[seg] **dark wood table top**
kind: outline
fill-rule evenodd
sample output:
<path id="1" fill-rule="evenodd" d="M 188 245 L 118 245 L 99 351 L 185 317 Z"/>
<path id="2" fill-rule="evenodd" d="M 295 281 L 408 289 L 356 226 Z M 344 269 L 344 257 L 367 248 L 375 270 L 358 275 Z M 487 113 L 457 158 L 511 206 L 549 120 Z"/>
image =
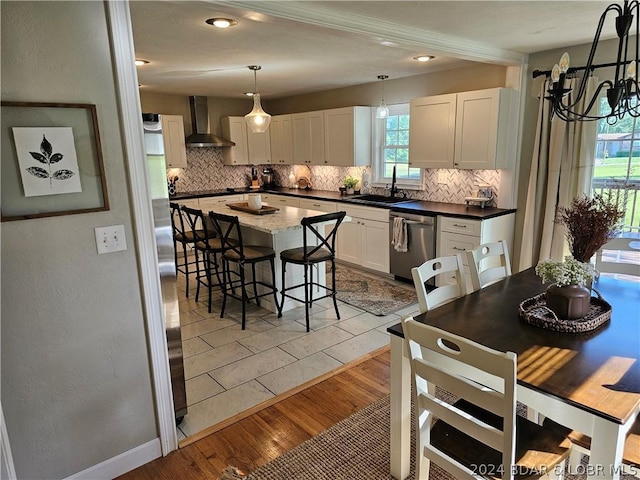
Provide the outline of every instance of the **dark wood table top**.
<path id="1" fill-rule="evenodd" d="M 592 331 L 583 333 L 564 333 L 543 329 L 529 324 L 519 318 L 518 309 L 520 302 L 544 291 L 546 287 L 531 268 L 486 288 L 468 295 L 416 317 L 420 321 L 473 340 L 479 343 L 498 350 L 515 352 L 518 356 L 518 383 L 522 385 L 555 397 L 602 417 L 622 424 L 640 408 L 640 282 L 616 280 L 610 277 L 603 277 L 593 284 L 612 308 L 611 320 Z M 403 337 L 401 323 L 387 329 L 392 334 Z"/>

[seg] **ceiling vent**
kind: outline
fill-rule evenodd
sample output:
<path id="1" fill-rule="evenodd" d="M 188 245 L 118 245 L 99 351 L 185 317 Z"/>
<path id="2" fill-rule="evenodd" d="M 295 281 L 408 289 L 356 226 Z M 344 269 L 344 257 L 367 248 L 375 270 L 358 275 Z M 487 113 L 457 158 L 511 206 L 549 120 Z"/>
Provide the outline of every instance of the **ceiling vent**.
<path id="1" fill-rule="evenodd" d="M 186 138 L 186 147 L 228 147 L 235 146 L 234 142 L 217 136 L 213 134 L 209 133 L 209 122 L 207 100 L 207 96 L 191 96 L 189 97 L 192 128 L 194 132 Z"/>

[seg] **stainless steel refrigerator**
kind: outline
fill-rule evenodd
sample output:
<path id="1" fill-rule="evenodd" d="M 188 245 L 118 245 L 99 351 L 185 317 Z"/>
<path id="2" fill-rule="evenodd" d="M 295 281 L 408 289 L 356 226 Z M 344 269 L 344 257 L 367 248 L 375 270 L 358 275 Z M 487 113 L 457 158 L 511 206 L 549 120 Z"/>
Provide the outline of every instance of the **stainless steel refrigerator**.
<path id="1" fill-rule="evenodd" d="M 151 194 L 161 289 L 162 293 L 164 318 L 167 340 L 176 423 L 179 424 L 187 411 L 185 381 L 176 278 L 175 252 L 169 204 L 169 199 L 161 117 L 159 114 L 152 114 L 144 113 L 143 119 L 144 136 L 149 177 L 149 190 Z"/>

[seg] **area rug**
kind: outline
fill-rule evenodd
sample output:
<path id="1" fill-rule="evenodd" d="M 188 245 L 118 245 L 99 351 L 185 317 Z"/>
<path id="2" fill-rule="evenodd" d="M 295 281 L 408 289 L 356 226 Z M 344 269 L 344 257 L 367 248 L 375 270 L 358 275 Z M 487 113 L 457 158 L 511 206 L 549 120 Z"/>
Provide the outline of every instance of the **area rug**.
<path id="1" fill-rule="evenodd" d="M 377 316 L 386 316 L 417 302 L 415 291 L 411 288 L 402 288 L 384 280 L 371 277 L 349 268 L 342 266 L 336 266 L 336 279 L 337 299 Z M 327 272 L 327 281 L 330 282 L 330 272 Z"/>
<path id="2" fill-rule="evenodd" d="M 391 479 L 389 462 L 390 456 L 389 434 L 390 398 L 387 396 L 361 410 L 247 475 L 233 467 L 227 467 L 220 480 L 383 480 Z M 429 474 L 429 480 L 456 480 L 432 462 Z M 581 468 L 576 469 L 574 474 L 567 472 L 565 480 L 586 480 L 586 463 L 589 458 L 585 456 Z M 415 480 L 414 445 L 414 436 L 412 430 L 410 474 L 406 480 Z M 637 477 L 622 475 L 622 480 L 632 480 Z M 519 414 L 526 414 L 526 410 L 520 409 Z"/>

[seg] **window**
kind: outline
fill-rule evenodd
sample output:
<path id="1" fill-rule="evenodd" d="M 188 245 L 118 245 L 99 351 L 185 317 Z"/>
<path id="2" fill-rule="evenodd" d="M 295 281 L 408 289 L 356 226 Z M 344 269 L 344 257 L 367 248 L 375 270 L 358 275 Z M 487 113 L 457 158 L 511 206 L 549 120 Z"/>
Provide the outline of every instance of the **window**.
<path id="1" fill-rule="evenodd" d="M 640 188 L 640 120 L 629 115 L 612 125 L 608 123 L 606 118 L 598 121 L 594 173 L 592 184 L 592 192 L 606 195 L 610 194 L 615 198 L 619 199 L 625 206 L 625 211 L 623 233 L 640 233 L 640 196 L 638 192 Z M 605 112 L 610 111 L 606 98 L 601 98 L 600 111 Z"/>
<path id="2" fill-rule="evenodd" d="M 376 136 L 376 158 L 374 172 L 374 183 L 387 185 L 392 183 L 393 166 L 396 166 L 396 177 L 398 185 L 413 188 L 421 187 L 422 182 L 422 173 L 420 168 L 413 168 L 409 166 L 409 104 L 403 104 L 389 106 L 390 113 L 386 119 L 374 119 Z"/>

